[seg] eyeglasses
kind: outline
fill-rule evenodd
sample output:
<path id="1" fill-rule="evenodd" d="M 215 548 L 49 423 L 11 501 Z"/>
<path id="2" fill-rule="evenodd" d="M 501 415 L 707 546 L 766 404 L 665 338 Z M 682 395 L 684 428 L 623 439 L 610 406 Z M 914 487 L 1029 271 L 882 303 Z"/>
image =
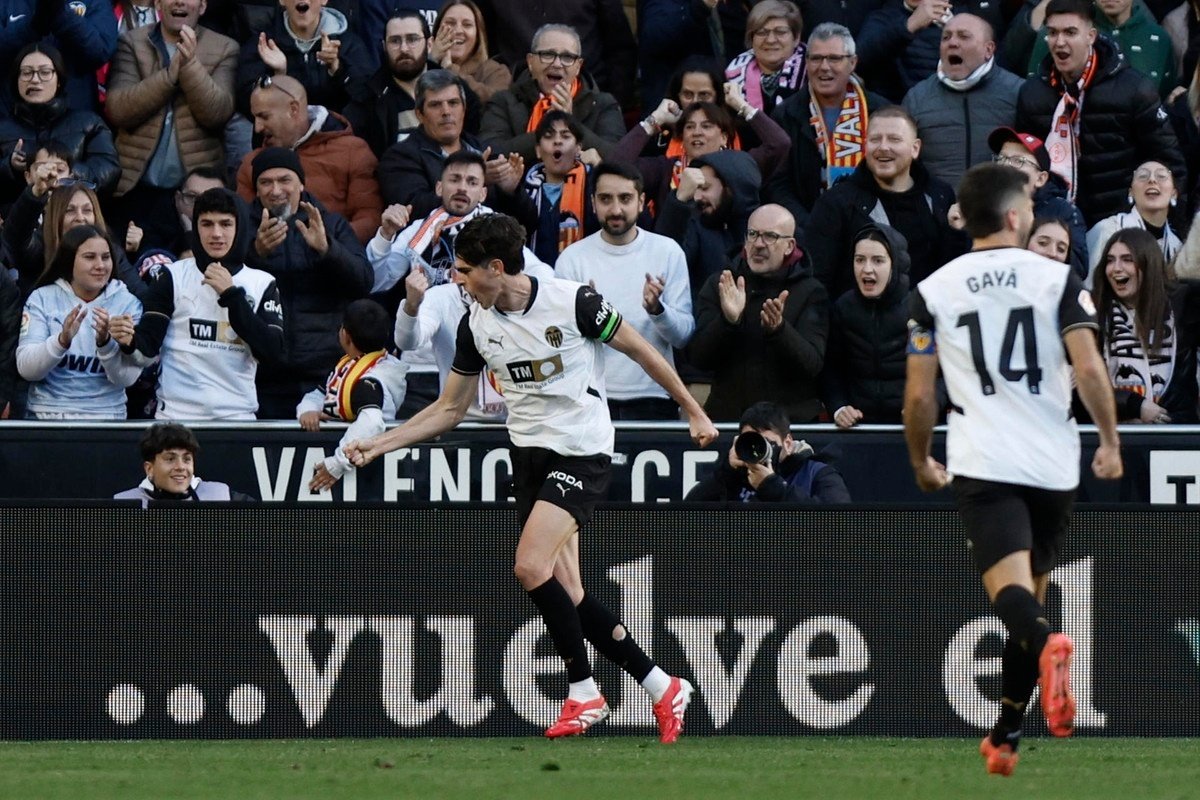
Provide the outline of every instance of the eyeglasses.
<path id="1" fill-rule="evenodd" d="M 178 194 L 179 198 L 188 204 L 193 204 L 198 198 L 200 194 L 196 192 L 179 190 Z"/>
<path id="2" fill-rule="evenodd" d="M 819 66 L 823 63 L 827 63 L 831 66 L 837 67 L 853 56 L 843 54 L 841 55 L 816 55 L 808 56 L 807 60 L 812 63 Z"/>
<path id="3" fill-rule="evenodd" d="M 1140 182 L 1149 182 L 1151 179 L 1160 184 L 1174 181 L 1171 173 L 1165 170 L 1160 170 L 1138 169 L 1133 176 L 1134 180 Z"/>
<path id="4" fill-rule="evenodd" d="M 993 156 L 993 162 L 999 165 L 1005 165 L 1019 168 L 1027 166 L 1035 170 L 1041 170 L 1040 165 L 1034 160 L 1026 157 L 998 154 Z"/>
<path id="5" fill-rule="evenodd" d="M 281 85 L 275 82 L 272 75 L 268 74 L 263 74 L 256 83 L 256 86 L 261 89 L 265 89 L 273 87 L 281 91 L 295 101 L 300 103 L 301 99 Z"/>
<path id="6" fill-rule="evenodd" d="M 562 66 L 567 67 L 573 66 L 580 58 L 580 54 L 548 50 L 542 50 L 534 52 L 542 64 L 549 65 L 558 59 Z"/>
<path id="7" fill-rule="evenodd" d="M 48 81 L 56 75 L 56 71 L 53 67 L 47 66 L 38 68 L 26 67 L 20 67 L 18 74 L 20 79 L 26 81 L 31 81 L 35 76 L 44 82 Z"/>
<path id="8" fill-rule="evenodd" d="M 422 42 L 426 41 L 426 37 L 414 34 L 400 36 L 400 35 L 385 38 L 385 42 L 388 46 L 395 47 L 414 47 Z"/>
<path id="9" fill-rule="evenodd" d="M 774 28 L 761 28 L 753 33 L 753 38 L 765 40 L 773 36 L 777 39 L 781 40 L 787 38 L 792 35 L 792 31 L 790 27 L 778 27 Z"/>
<path id="10" fill-rule="evenodd" d="M 746 239 L 749 244 L 759 239 L 771 247 L 782 240 L 791 239 L 794 237 L 786 235 L 771 231 L 760 231 L 753 229 L 747 229 L 746 234 Z"/>

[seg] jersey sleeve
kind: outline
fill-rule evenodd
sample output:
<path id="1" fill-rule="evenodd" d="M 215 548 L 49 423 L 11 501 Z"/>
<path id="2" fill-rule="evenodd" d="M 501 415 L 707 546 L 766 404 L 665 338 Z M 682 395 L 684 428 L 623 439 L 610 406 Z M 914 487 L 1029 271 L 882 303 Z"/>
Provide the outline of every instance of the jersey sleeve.
<path id="1" fill-rule="evenodd" d="M 384 394 L 382 385 L 375 377 L 367 376 L 362 378 L 352 386 L 350 404 L 356 417 L 366 408 L 377 408 L 382 409 L 384 400 Z"/>
<path id="2" fill-rule="evenodd" d="M 486 366 L 486 362 L 476 347 L 469 323 L 470 314 L 464 314 L 459 324 L 456 341 L 456 349 L 451 368 L 454 372 L 465 375 L 478 375 Z"/>
<path id="3" fill-rule="evenodd" d="M 622 322 L 622 315 L 597 292 L 588 285 L 583 285 L 578 291 L 576 297 L 576 321 L 582 335 L 587 338 L 598 339 L 602 342 L 608 343 L 616 333 Z"/>
<path id="4" fill-rule="evenodd" d="M 906 353 L 910 355 L 933 355 L 937 353 L 935 329 L 935 321 L 919 289 L 913 289 L 909 299 L 909 315 Z"/>
<path id="5" fill-rule="evenodd" d="M 1098 325 L 1095 306 L 1091 295 L 1083 285 L 1079 277 L 1072 272 L 1068 275 L 1058 309 L 1060 333 L 1065 334 L 1074 328 L 1085 327 L 1098 329 Z"/>

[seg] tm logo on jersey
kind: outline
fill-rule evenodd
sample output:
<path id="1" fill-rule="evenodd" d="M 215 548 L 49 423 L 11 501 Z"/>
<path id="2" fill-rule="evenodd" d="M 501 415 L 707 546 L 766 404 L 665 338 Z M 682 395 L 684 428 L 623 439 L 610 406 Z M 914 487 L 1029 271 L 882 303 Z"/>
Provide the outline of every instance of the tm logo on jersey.
<path id="1" fill-rule="evenodd" d="M 211 342 L 225 344 L 238 344 L 242 342 L 228 321 L 220 321 L 191 318 L 188 320 L 190 337 L 193 342 Z"/>
<path id="2" fill-rule="evenodd" d="M 564 374 L 564 367 L 561 355 L 557 354 L 547 359 L 539 359 L 515 362 L 505 365 L 511 379 L 514 383 L 521 384 L 525 383 L 544 384 L 557 380 Z"/>

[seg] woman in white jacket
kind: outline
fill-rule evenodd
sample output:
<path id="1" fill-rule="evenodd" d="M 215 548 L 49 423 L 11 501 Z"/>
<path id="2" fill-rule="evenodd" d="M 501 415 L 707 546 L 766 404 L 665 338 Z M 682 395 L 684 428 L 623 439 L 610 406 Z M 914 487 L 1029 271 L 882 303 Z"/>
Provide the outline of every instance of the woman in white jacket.
<path id="1" fill-rule="evenodd" d="M 1130 211 L 1117 214 L 1101 220 L 1087 232 L 1087 242 L 1089 261 L 1089 274 L 1085 284 L 1089 289 L 1093 287 L 1093 277 L 1104 246 L 1112 235 L 1121 229 L 1138 228 L 1149 231 L 1158 243 L 1166 263 L 1170 264 L 1182 247 L 1182 241 L 1171 228 L 1168 219 L 1171 208 L 1177 204 L 1178 195 L 1173 176 L 1168 167 L 1156 161 L 1142 163 L 1134 172 L 1131 181 L 1129 200 L 1131 207 Z"/>
<path id="2" fill-rule="evenodd" d="M 109 319 L 126 314 L 136 321 L 142 314 L 141 302 L 113 275 L 116 253 L 110 239 L 94 225 L 81 225 L 66 232 L 54 257 L 25 305 L 17 351 L 17 370 L 30 384 L 27 408 L 30 417 L 43 420 L 84 419 L 126 419 L 125 389 L 140 375 L 141 367 L 122 361 L 118 345 L 109 334 Z M 94 331 L 82 331 L 86 322 Z"/>

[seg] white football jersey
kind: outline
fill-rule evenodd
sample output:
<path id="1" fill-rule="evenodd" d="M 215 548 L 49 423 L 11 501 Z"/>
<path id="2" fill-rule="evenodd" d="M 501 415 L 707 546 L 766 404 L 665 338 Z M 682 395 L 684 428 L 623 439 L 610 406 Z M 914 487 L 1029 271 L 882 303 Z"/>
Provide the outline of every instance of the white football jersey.
<path id="1" fill-rule="evenodd" d="M 618 311 L 587 285 L 554 278 L 540 280 L 531 277 L 532 293 L 525 310 L 505 313 L 494 307 L 485 309 L 474 301 L 460 324 L 453 370 L 464 375 L 477 375 L 487 365 L 494 373 L 509 409 L 507 424 L 512 442 L 519 447 L 541 447 L 568 456 L 612 455 L 615 436 L 605 397 L 600 347 L 612 338 L 623 321 Z"/>
<path id="2" fill-rule="evenodd" d="M 1079 482 L 1080 442 L 1071 411 L 1070 370 L 1062 336 L 1076 326 L 1097 327 L 1092 299 L 1068 266 L 1016 247 L 977 250 L 951 261 L 919 284 L 912 298 L 909 353 L 937 353 L 951 404 L 948 420 L 947 468 L 951 473 L 979 479 L 1059 490 L 1072 490 Z"/>

